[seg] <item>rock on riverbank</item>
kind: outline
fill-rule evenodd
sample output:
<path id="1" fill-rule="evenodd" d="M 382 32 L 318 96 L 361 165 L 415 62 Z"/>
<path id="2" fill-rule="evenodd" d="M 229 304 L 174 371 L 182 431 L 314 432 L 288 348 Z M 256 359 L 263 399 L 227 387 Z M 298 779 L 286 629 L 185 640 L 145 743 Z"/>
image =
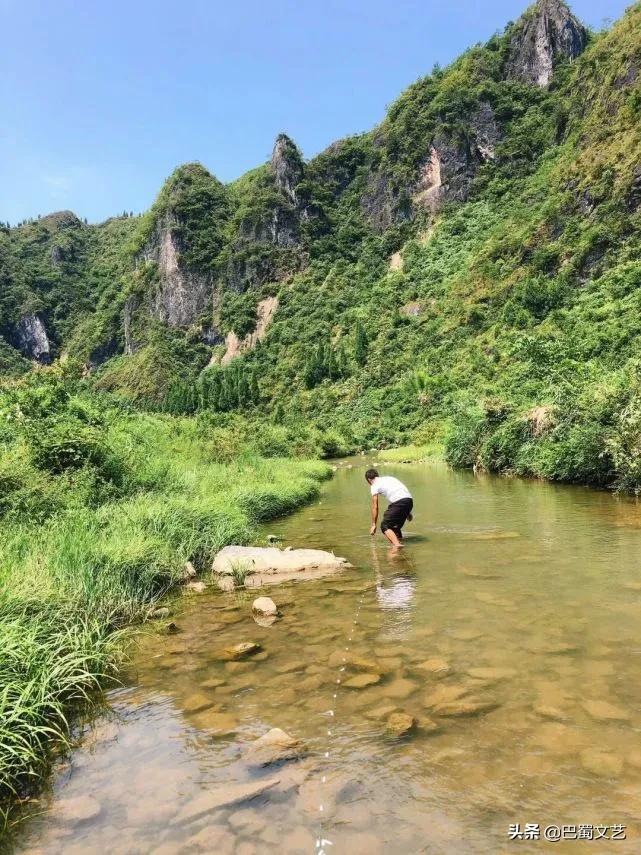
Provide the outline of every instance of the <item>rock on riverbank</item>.
<path id="1" fill-rule="evenodd" d="M 224 548 L 215 557 L 212 568 L 213 572 L 218 575 L 222 587 L 227 587 L 235 576 L 243 576 L 245 587 L 256 587 L 281 583 L 286 581 L 315 579 L 341 571 L 351 566 L 345 559 L 326 551 L 313 549 L 279 549 L 275 547 L 245 547 L 232 545 Z"/>

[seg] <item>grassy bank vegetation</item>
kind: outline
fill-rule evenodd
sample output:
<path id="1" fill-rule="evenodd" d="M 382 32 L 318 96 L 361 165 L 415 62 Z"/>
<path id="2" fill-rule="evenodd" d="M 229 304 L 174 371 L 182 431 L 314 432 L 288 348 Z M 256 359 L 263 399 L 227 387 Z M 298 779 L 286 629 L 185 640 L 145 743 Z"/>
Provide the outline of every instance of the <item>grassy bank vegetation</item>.
<path id="1" fill-rule="evenodd" d="M 0 390 L 0 733 L 0 829 L 9 804 L 35 787 L 47 769 L 49 747 L 69 733 L 69 714 L 86 700 L 118 663 L 119 633 L 127 624 L 148 614 L 153 604 L 180 579 L 187 559 L 205 571 L 214 553 L 228 542 L 246 542 L 254 535 L 256 523 L 287 512 L 315 495 L 328 471 L 326 464 L 278 457 L 288 449 L 279 432 L 269 443 L 269 432 L 262 432 L 257 445 L 237 418 L 231 423 L 128 412 L 90 394 L 60 368 L 43 370 L 25 380 L 6 383 Z M 315 451 L 312 441 L 300 451 Z"/>

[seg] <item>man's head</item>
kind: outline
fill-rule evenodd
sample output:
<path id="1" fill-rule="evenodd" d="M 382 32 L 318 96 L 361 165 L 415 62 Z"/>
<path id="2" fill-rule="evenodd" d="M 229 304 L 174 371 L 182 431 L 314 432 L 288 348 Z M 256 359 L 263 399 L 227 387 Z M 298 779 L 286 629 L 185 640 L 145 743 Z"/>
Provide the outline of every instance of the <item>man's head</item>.
<path id="1" fill-rule="evenodd" d="M 365 476 L 367 482 L 371 485 L 374 480 L 380 475 L 377 470 L 372 468 L 366 471 Z"/>

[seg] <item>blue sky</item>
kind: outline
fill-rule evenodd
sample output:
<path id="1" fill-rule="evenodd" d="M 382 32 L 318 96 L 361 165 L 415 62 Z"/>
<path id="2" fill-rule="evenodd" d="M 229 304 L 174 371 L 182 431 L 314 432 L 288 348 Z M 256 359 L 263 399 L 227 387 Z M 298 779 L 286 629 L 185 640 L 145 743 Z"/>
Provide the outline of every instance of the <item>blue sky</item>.
<path id="1" fill-rule="evenodd" d="M 0 31 L 4 34 L 0 63 L 0 220 L 15 221 L 66 207 L 95 222 L 126 209 L 138 212 L 149 207 L 162 183 L 178 164 L 197 159 L 225 182 L 268 159 L 275 136 L 283 130 L 294 138 L 308 158 L 339 137 L 369 129 L 383 117 L 386 108 L 410 82 L 430 71 L 435 62 L 445 65 L 473 43 L 485 40 L 521 13 L 529 0 L 301 0 L 127 0 L 37 0 L 0 0 Z M 601 28 L 605 17 L 618 18 L 629 0 L 574 0 L 571 7 L 590 27 Z"/>

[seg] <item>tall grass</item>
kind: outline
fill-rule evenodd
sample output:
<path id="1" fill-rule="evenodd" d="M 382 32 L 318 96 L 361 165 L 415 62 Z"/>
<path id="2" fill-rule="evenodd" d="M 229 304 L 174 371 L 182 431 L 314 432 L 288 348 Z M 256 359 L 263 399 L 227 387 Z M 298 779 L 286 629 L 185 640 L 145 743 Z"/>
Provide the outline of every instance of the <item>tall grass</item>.
<path id="1" fill-rule="evenodd" d="M 247 450 L 231 463 L 216 463 L 216 450 L 194 421 L 161 416 L 116 414 L 110 419 L 108 439 L 111 452 L 122 464 L 123 476 L 119 497 L 106 502 L 65 501 L 46 515 L 6 515 L 0 531 L 0 812 L 0 831 L 7 823 L 10 804 L 35 790 L 47 771 L 51 742 L 65 743 L 74 711 L 90 698 L 119 663 L 119 636 L 126 625 L 138 619 L 180 579 L 185 561 L 190 560 L 202 571 L 207 569 L 215 552 L 230 542 L 245 543 L 251 539 L 258 522 L 283 514 L 316 495 L 329 467 L 318 462 L 281 459 L 264 460 Z M 50 492 L 51 473 L 29 472 L 37 495 L 39 478 Z M 73 479 L 65 478 L 66 497 L 73 493 Z M 86 483 L 84 473 L 79 473 L 78 484 Z"/>

